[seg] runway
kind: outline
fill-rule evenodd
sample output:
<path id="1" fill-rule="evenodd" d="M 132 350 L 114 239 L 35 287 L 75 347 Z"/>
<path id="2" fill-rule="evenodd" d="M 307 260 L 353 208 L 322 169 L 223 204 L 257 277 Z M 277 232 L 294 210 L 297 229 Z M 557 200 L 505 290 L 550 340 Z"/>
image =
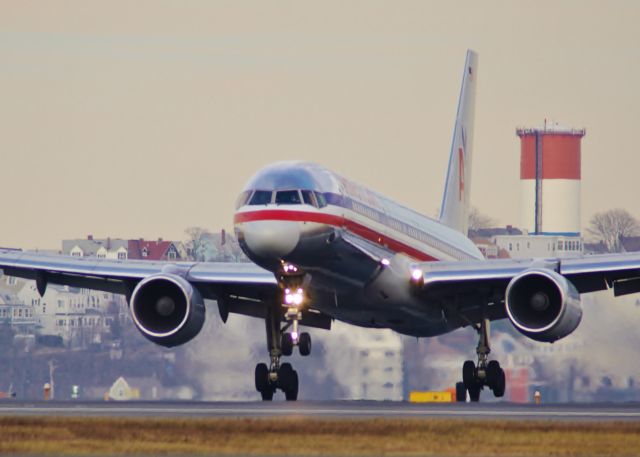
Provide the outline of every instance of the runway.
<path id="1" fill-rule="evenodd" d="M 1 401 L 0 406 L 0 416 L 137 417 L 172 418 L 182 417 L 203 418 L 281 417 L 290 416 L 312 418 L 421 418 L 540 420 L 589 421 L 640 421 L 640 403 L 612 404 L 551 404 L 545 405 L 494 403 L 459 404 L 455 403 L 425 404 L 415 404 L 404 402 L 346 401 L 318 402 L 182 402 L 76 402 L 72 401 L 58 402 L 53 401 L 43 402 Z"/>

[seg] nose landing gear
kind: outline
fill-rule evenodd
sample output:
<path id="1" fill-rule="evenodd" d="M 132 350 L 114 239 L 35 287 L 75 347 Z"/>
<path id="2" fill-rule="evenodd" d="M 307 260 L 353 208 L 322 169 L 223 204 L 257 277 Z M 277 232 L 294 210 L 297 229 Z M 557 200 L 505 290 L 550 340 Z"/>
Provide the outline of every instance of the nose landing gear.
<path id="1" fill-rule="evenodd" d="M 478 360 L 477 365 L 471 360 L 465 361 L 463 365 L 463 382 L 456 385 L 457 401 L 465 401 L 467 391 L 469 395 L 470 401 L 475 402 L 479 401 L 481 391 L 485 386 L 492 390 L 495 397 L 500 398 L 504 396 L 506 385 L 505 371 L 500 367 L 499 362 L 494 360 L 488 361 L 488 356 L 490 352 L 489 337 L 489 323 L 488 319 L 483 319 L 481 323 L 477 325 L 476 329 L 479 335 L 479 341 L 476 350 Z"/>
<path id="2" fill-rule="evenodd" d="M 276 390 L 279 389 L 284 392 L 286 400 L 291 401 L 297 400 L 299 383 L 297 372 L 292 367 L 290 363 L 280 363 L 281 356 L 285 354 L 283 349 L 287 349 L 284 336 L 281 329 L 282 306 L 278 303 L 273 303 L 268 306 L 266 319 L 267 344 L 270 356 L 270 364 L 260 363 L 256 365 L 255 372 L 255 385 L 256 389 L 261 395 L 262 401 L 271 401 Z"/>
<path id="3" fill-rule="evenodd" d="M 297 276 L 288 281 L 290 286 L 281 288 L 284 294 L 282 305 L 278 300 L 268 306 L 267 315 L 265 320 L 267 333 L 267 344 L 270 356 L 270 364 L 258 363 L 255 369 L 255 386 L 264 401 L 271 401 L 277 388 L 284 392 L 286 400 L 291 401 L 297 400 L 299 385 L 298 373 L 292 367 L 290 363 L 280 363 L 281 356 L 290 356 L 293 352 L 293 348 L 297 346 L 302 356 L 308 356 L 311 351 L 311 336 L 305 332 L 299 333 L 299 322 L 302 317 L 301 306 L 304 301 L 304 292 L 302 287 L 292 287 L 290 283 L 296 283 Z M 286 321 L 286 325 L 280 326 L 283 316 Z"/>
<path id="4" fill-rule="evenodd" d="M 282 330 L 282 338 L 281 343 L 283 355 L 288 356 L 292 355 L 294 347 L 297 346 L 301 356 L 308 356 L 311 351 L 311 336 L 306 332 L 299 333 L 298 327 L 302 316 L 300 310 L 295 306 L 288 306 L 284 316 L 287 323 Z M 288 328 L 292 331 L 287 332 Z"/>

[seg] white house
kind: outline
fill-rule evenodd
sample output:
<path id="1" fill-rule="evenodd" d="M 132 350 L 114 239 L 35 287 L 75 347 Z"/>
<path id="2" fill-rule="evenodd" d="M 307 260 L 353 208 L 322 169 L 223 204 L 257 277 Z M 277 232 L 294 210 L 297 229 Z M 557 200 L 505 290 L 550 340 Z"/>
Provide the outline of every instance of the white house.
<path id="1" fill-rule="evenodd" d="M 76 289 L 65 286 L 49 285 L 44 296 L 40 297 L 34 282 L 29 280 L 17 294 L 19 300 L 27 306 L 31 305 L 39 334 L 61 336 L 64 344 L 73 347 L 79 347 L 94 342 L 102 341 L 102 336 L 110 332 L 114 317 L 113 308 L 120 309 L 124 298 L 113 294 L 85 289 Z"/>

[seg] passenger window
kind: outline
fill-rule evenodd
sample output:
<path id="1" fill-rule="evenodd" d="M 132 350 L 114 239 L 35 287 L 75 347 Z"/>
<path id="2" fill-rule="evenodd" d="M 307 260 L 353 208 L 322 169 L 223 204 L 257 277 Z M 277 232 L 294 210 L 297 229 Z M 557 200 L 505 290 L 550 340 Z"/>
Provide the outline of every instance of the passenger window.
<path id="1" fill-rule="evenodd" d="M 236 209 L 237 209 L 245 205 L 249 199 L 250 196 L 252 192 L 251 190 L 247 190 L 247 191 L 242 192 L 239 196 L 236 201 Z"/>
<path id="2" fill-rule="evenodd" d="M 315 195 L 317 203 L 319 208 L 322 208 L 328 205 L 325 198 L 323 194 L 319 192 L 315 192 Z"/>
<path id="3" fill-rule="evenodd" d="M 272 192 L 268 191 L 256 190 L 249 201 L 249 205 L 266 205 L 271 203 Z"/>
<path id="4" fill-rule="evenodd" d="M 305 204 L 311 205 L 315 207 L 317 207 L 317 205 L 315 201 L 315 198 L 312 191 L 308 190 L 301 190 L 302 197 Z"/>
<path id="5" fill-rule="evenodd" d="M 288 191 L 278 191 L 276 195 L 276 201 L 275 199 L 276 204 L 301 204 L 300 196 L 297 190 L 290 190 Z"/>

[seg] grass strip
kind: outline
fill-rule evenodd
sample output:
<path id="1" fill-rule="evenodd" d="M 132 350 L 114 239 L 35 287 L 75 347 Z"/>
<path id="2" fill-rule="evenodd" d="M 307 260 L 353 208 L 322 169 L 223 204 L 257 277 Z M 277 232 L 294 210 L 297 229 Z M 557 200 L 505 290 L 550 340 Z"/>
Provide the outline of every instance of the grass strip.
<path id="1" fill-rule="evenodd" d="M 640 455 L 640 422 L 579 422 L 452 419 L 316 419 L 293 417 L 278 418 L 192 419 L 49 417 L 0 417 L 0 454 L 75 455 L 263 455 L 408 456 L 412 455 L 431 456 L 635 456 Z"/>

